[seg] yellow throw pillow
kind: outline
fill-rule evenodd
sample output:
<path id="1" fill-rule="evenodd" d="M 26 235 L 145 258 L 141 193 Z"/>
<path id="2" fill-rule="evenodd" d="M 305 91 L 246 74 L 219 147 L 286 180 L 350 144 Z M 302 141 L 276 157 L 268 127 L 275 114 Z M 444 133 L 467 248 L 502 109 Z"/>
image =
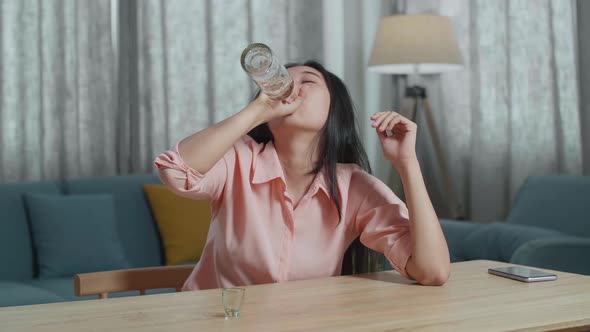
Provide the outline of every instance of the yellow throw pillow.
<path id="1" fill-rule="evenodd" d="M 196 261 L 201 258 L 202 251 L 205 245 L 209 228 L 211 217 L 210 202 L 205 200 L 201 201 L 188 199 L 177 195 L 163 185 L 149 184 L 145 184 L 144 189 L 149 201 L 152 212 L 156 220 L 164 247 L 167 265 L 174 265 L 189 261 Z"/>

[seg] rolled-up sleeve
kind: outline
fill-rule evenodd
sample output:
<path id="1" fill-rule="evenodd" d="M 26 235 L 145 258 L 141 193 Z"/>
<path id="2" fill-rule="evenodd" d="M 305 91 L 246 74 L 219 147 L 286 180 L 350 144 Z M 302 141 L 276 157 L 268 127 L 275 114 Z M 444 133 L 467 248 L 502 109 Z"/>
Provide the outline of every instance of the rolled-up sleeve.
<path id="1" fill-rule="evenodd" d="M 174 192 L 182 196 L 193 199 L 205 199 L 215 201 L 221 197 L 227 177 L 228 162 L 231 162 L 233 149 L 227 153 L 206 173 L 202 174 L 189 166 L 180 155 L 178 148 L 178 143 L 173 148 L 161 154 L 153 161 L 158 170 L 160 178 L 165 185 Z"/>
<path id="2" fill-rule="evenodd" d="M 394 269 L 407 278 L 411 278 L 406 271 L 406 264 L 412 252 L 408 210 L 404 202 L 399 199 L 388 187 L 376 178 L 366 174 L 352 180 L 357 193 L 356 197 L 360 202 L 354 223 L 361 242 L 368 248 L 384 254 Z"/>

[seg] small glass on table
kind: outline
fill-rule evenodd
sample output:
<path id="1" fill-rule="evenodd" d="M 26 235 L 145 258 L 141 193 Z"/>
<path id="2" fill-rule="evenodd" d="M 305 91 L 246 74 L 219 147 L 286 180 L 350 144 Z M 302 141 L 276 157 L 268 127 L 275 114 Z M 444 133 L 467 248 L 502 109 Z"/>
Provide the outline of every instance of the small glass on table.
<path id="1" fill-rule="evenodd" d="M 245 288 L 222 288 L 222 302 L 224 307 L 225 313 L 225 318 L 238 318 L 240 315 L 240 308 L 244 298 L 245 294 Z"/>

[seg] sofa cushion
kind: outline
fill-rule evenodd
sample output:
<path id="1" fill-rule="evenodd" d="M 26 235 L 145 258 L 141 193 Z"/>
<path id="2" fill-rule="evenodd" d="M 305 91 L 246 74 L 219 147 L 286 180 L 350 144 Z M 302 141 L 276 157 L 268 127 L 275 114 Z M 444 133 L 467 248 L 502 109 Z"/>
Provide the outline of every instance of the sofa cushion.
<path id="1" fill-rule="evenodd" d="M 51 291 L 36 287 L 32 285 L 19 282 L 9 281 L 0 281 L 0 307 L 10 306 L 25 305 L 59 302 L 65 301 L 65 299 Z"/>
<path id="2" fill-rule="evenodd" d="M 64 181 L 64 191 L 69 194 L 110 194 L 114 197 L 119 233 L 127 258 L 132 267 L 158 266 L 163 264 L 163 253 L 156 224 L 153 218 L 143 190 L 144 183 L 161 183 L 157 175 L 128 175 L 124 176 L 100 177 Z"/>
<path id="3" fill-rule="evenodd" d="M 179 196 L 172 192 L 163 185 L 145 184 L 144 189 L 148 198 L 152 212 L 156 220 L 164 248 L 167 265 L 175 265 L 183 262 L 199 260 L 207 239 L 208 232 L 211 219 L 211 210 L 209 201 L 205 201 L 194 200 Z"/>
<path id="4" fill-rule="evenodd" d="M 4 184 L 0 185 L 0 261 L 2 264 L 0 271 L 0 280 L 25 280 L 33 278 L 35 274 L 34 265 L 34 258 L 29 227 L 26 210 L 23 198 L 23 193 L 40 193 L 59 194 L 61 190 L 59 186 L 56 182 L 38 182 L 34 183 L 24 183 Z"/>
<path id="5" fill-rule="evenodd" d="M 75 301 L 93 299 L 99 299 L 98 295 L 86 296 L 76 296 L 74 290 L 74 281 L 73 277 L 67 277 L 65 278 L 58 278 L 39 280 L 34 280 L 27 282 L 32 286 L 54 293 L 68 301 Z M 112 298 L 130 296 L 135 296 L 139 295 L 139 291 L 130 291 L 126 292 L 114 293 L 108 295 Z M 168 289 L 151 289 L 146 291 L 147 295 L 176 292 L 174 288 Z"/>
<path id="6" fill-rule="evenodd" d="M 72 276 L 77 273 L 111 270 L 128 268 L 129 265 L 125 258 L 117 232 L 113 199 L 110 195 L 81 195 L 77 196 L 25 194 L 26 202 L 29 213 L 35 251 L 37 255 L 39 270 L 39 278 L 50 278 L 66 276 Z"/>
<path id="7" fill-rule="evenodd" d="M 530 226 L 526 226 L 502 223 L 492 223 L 479 228 L 466 236 L 463 245 L 463 250 L 464 254 L 467 259 L 486 259 L 505 262 L 509 262 L 512 255 L 519 247 L 529 241 L 537 239 L 563 237 L 564 234 L 556 231 Z"/>
<path id="8" fill-rule="evenodd" d="M 521 187 L 506 222 L 512 224 L 528 225 L 556 230 L 570 235 L 586 237 L 590 237 L 590 176 L 556 175 L 551 176 L 530 176 Z"/>

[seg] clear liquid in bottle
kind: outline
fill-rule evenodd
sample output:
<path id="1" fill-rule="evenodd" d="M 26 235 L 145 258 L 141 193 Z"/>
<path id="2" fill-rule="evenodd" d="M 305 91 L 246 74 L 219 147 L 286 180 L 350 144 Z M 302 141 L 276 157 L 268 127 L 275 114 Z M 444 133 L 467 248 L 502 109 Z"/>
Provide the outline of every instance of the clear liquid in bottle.
<path id="1" fill-rule="evenodd" d="M 245 48 L 241 56 L 241 64 L 243 68 L 248 74 L 257 84 L 260 88 L 262 92 L 266 94 L 270 99 L 277 100 L 283 100 L 290 96 L 293 90 L 294 84 L 292 79 L 288 73 L 287 69 L 283 66 L 267 45 L 260 43 L 254 43 Z"/>

